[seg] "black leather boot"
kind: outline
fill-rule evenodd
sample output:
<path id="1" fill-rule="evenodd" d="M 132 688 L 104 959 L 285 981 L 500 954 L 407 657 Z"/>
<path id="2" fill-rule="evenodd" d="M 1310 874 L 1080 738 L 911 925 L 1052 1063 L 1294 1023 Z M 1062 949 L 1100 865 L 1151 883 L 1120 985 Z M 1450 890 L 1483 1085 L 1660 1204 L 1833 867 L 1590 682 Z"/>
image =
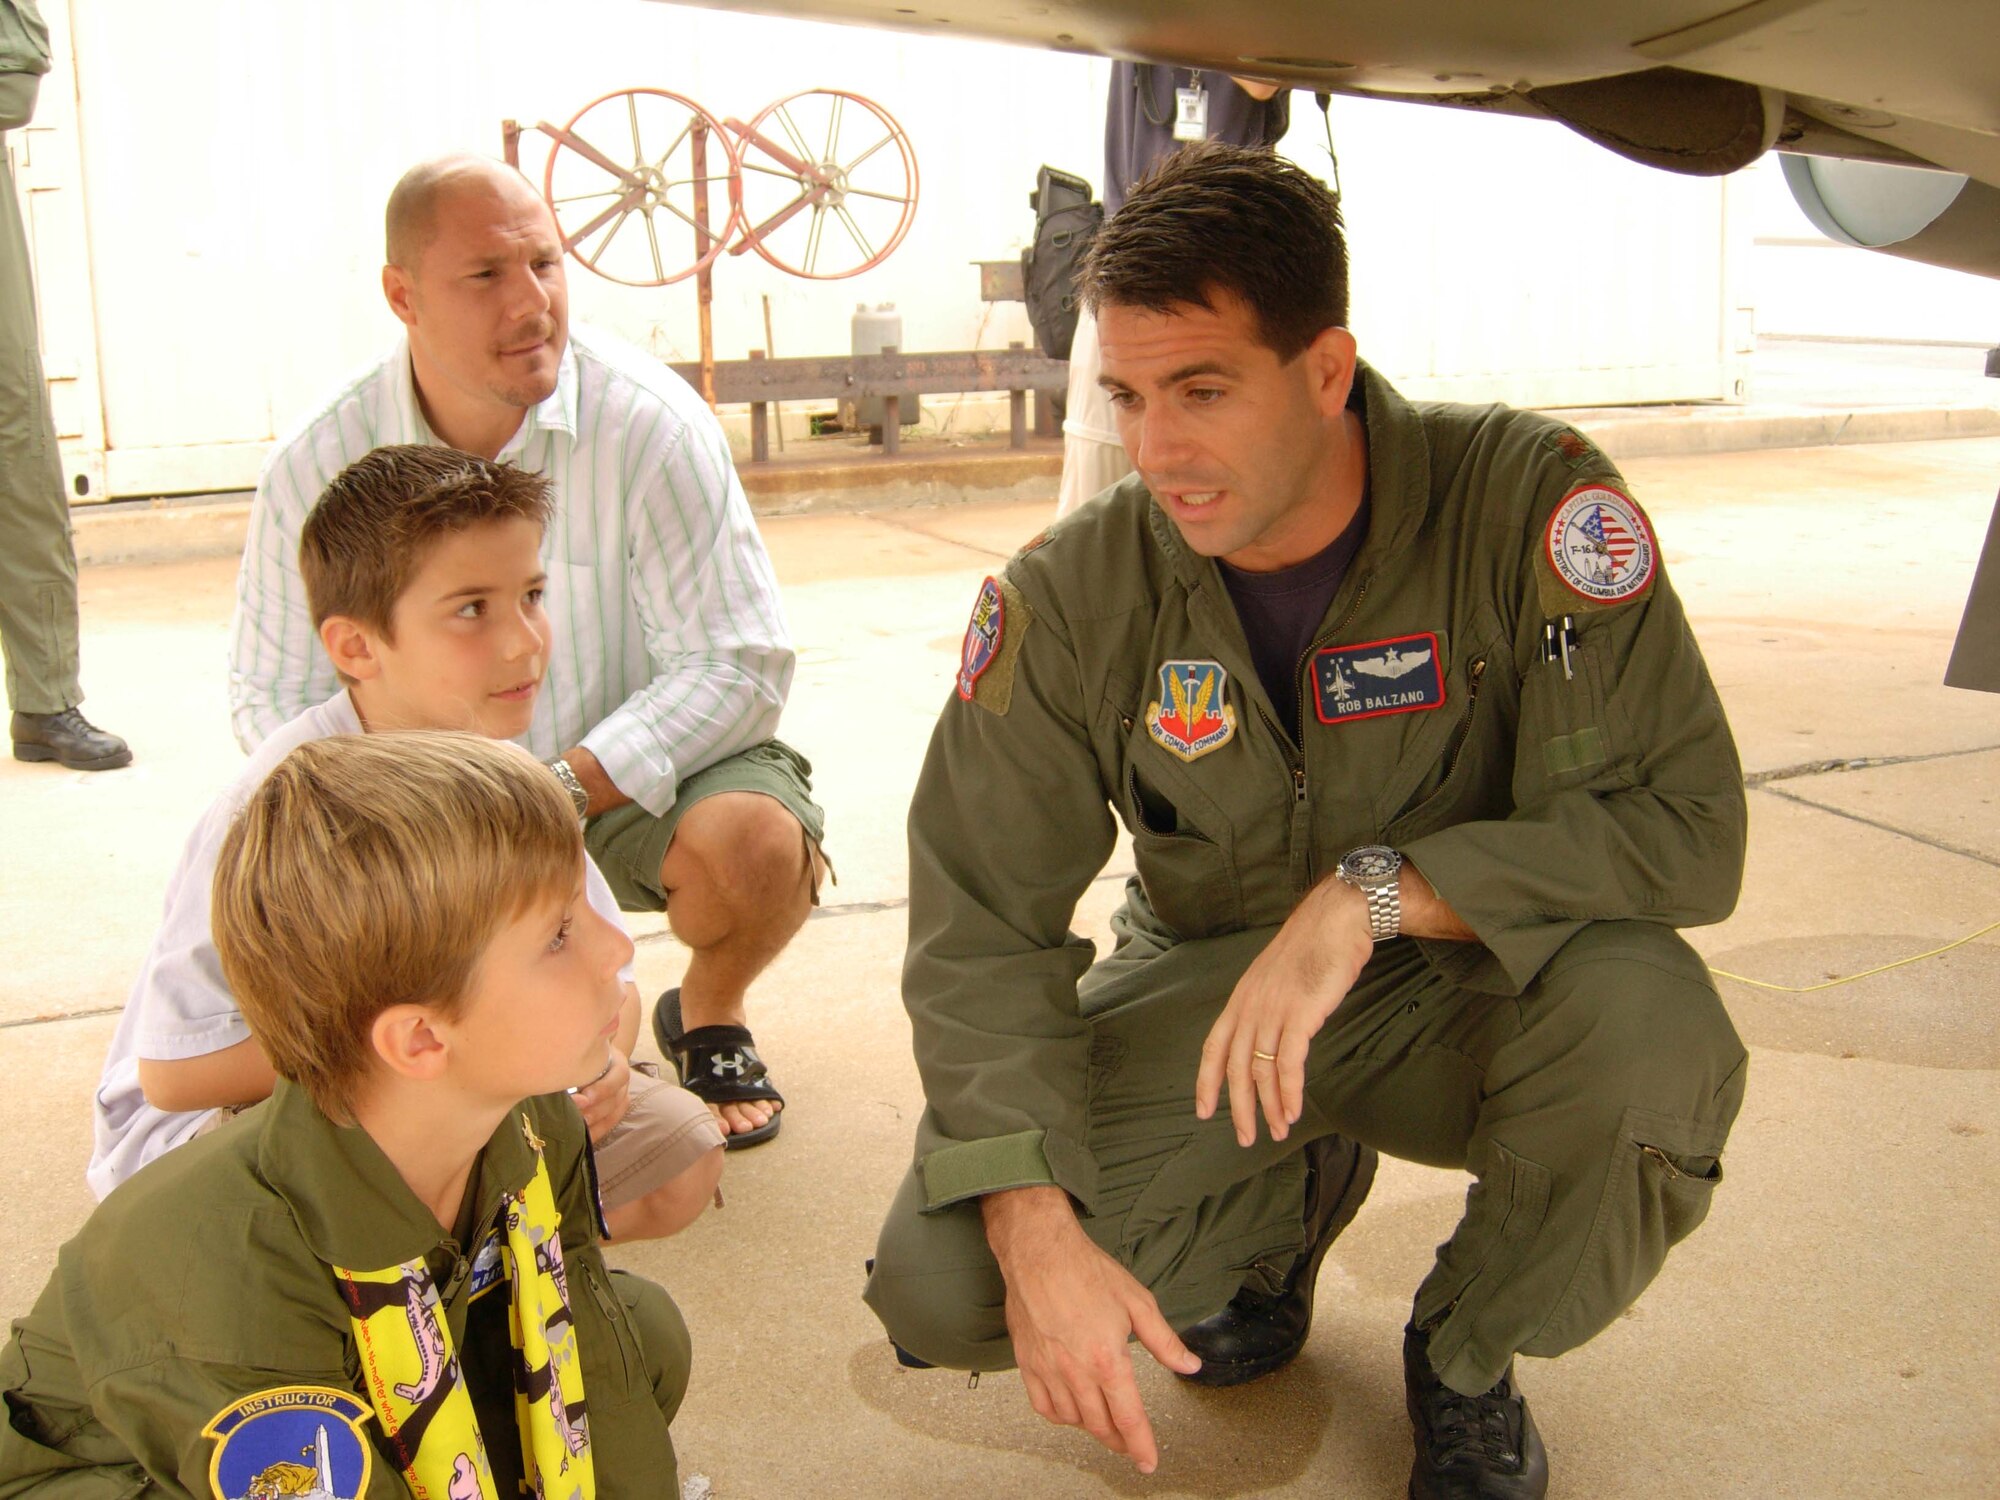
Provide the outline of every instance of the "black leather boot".
<path id="1" fill-rule="evenodd" d="M 1415 1455 L 1409 1486 L 1410 1500 L 1542 1500 L 1549 1486 L 1546 1450 L 1523 1398 L 1515 1387 L 1511 1365 L 1498 1383 L 1479 1397 L 1465 1397 L 1441 1383 L 1429 1360 L 1426 1334 L 1406 1325 L 1404 1341 L 1406 1400 L 1414 1431 Z"/>
<path id="2" fill-rule="evenodd" d="M 132 753 L 124 740 L 92 725 L 76 707 L 51 714 L 12 713 L 11 730 L 14 758 L 26 762 L 56 761 L 70 769 L 93 771 L 120 768 L 132 762 Z"/>
<path id="3" fill-rule="evenodd" d="M 1253 1380 L 1279 1368 L 1298 1355 L 1310 1331 L 1316 1278 L 1328 1248 L 1354 1217 L 1372 1185 L 1378 1159 L 1375 1149 L 1333 1134 L 1307 1144 L 1306 1245 L 1277 1294 L 1243 1288 L 1223 1310 L 1179 1332 L 1184 1344 L 1204 1362 L 1199 1372 L 1182 1378 L 1203 1386 L 1230 1386 Z"/>

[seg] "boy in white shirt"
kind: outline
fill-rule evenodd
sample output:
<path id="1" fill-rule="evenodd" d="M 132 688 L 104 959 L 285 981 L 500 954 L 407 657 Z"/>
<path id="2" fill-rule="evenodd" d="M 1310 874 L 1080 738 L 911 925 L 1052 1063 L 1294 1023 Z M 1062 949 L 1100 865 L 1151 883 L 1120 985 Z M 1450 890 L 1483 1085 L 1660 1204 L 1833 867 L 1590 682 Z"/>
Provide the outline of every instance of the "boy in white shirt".
<path id="1" fill-rule="evenodd" d="M 195 828 L 169 886 L 163 922 L 128 1001 L 94 1098 L 95 1143 L 87 1180 L 100 1199 L 147 1162 L 270 1095 L 275 1075 L 223 981 L 210 929 L 210 891 L 218 851 L 233 815 L 274 766 L 299 744 L 333 735 L 408 729 L 459 729 L 507 740 L 527 730 L 552 649 L 542 599 L 547 580 L 539 554 L 552 503 L 545 477 L 448 449 L 409 445 L 376 449 L 341 471 L 315 508 L 301 537 L 300 568 L 317 634 L 347 687 L 269 737 Z M 628 1058 L 639 1028 L 639 1001 L 629 964 L 621 975 L 626 998 L 608 1068 L 599 1078 L 574 1080 L 575 1101 L 591 1133 L 608 1227 L 614 1239 L 663 1237 L 691 1223 L 710 1199 L 720 1174 L 723 1136 L 710 1111 L 685 1090 L 633 1069 Z M 595 866 L 585 861 L 591 907 L 622 926 L 615 899 Z"/>

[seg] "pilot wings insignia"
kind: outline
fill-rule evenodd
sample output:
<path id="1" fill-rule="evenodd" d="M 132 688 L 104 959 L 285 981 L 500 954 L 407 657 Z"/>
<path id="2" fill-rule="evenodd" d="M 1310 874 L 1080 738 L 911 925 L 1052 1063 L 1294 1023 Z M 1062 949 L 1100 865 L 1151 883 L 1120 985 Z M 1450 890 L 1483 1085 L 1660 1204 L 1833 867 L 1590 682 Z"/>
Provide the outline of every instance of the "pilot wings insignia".
<path id="1" fill-rule="evenodd" d="M 1367 675 L 1391 679 L 1402 678 L 1430 661 L 1433 653 L 1429 648 L 1403 655 L 1393 646 L 1381 657 L 1353 659 L 1352 664 L 1355 671 Z"/>
<path id="2" fill-rule="evenodd" d="M 1226 701 L 1226 670 L 1216 661 L 1167 661 L 1160 666 L 1161 697 L 1148 705 L 1146 719 L 1149 737 L 1178 758 L 1189 763 L 1228 742 L 1236 732 L 1236 712 Z"/>

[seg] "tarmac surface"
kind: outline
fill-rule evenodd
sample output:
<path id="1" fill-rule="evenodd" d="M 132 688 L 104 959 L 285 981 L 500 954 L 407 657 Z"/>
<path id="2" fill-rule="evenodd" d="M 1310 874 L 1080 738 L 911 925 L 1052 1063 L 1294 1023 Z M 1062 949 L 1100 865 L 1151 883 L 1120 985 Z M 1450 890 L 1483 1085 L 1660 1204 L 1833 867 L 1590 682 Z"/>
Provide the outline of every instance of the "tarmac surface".
<path id="1" fill-rule="evenodd" d="M 2000 1443 L 1993 1330 L 2000 1327 L 2000 929 L 1910 963 L 2000 919 L 2000 698 L 1939 685 L 2000 474 L 2000 438 L 1627 459 L 1731 715 L 1753 789 L 1748 880 L 1735 916 L 1689 936 L 1724 978 L 1722 988 L 1754 1060 L 1714 1211 L 1634 1309 L 1593 1343 L 1557 1361 L 1522 1360 L 1520 1378 L 1551 1451 L 1556 1497 L 1993 1495 Z M 1410 1454 L 1397 1361 L 1410 1295 L 1462 1208 L 1466 1176 L 1385 1160 L 1371 1199 L 1327 1259 L 1309 1348 L 1287 1371 L 1236 1391 L 1189 1389 L 1137 1354 L 1164 1457 L 1153 1478 L 1031 1414 L 1016 1377 L 903 1371 L 858 1296 L 880 1215 L 907 1162 L 920 1096 L 898 992 L 908 890 L 902 828 L 908 796 L 978 582 L 1047 519 L 1042 500 L 763 520 L 801 653 L 784 735 L 813 758 L 840 885 L 752 994 L 752 1022 L 791 1107 L 776 1143 L 729 1158 L 726 1203 L 673 1241 L 614 1249 L 612 1259 L 664 1282 L 682 1303 L 696 1339 L 695 1383 L 675 1431 L 685 1475 L 707 1475 L 721 1500 L 950 1495 L 1400 1496 Z M 0 1319 L 24 1312 L 88 1208 L 89 1093 L 188 826 L 241 762 L 227 726 L 223 665 L 235 563 L 226 557 L 84 571 L 87 711 L 135 745 L 132 768 L 93 776 L 1 760 L 0 1183 L 15 1235 L 0 1265 Z M 640 978 L 648 997 L 676 980 L 685 956 L 657 919 L 638 920 Z M 1130 857 L 1121 846 L 1075 919 L 1101 945 Z"/>

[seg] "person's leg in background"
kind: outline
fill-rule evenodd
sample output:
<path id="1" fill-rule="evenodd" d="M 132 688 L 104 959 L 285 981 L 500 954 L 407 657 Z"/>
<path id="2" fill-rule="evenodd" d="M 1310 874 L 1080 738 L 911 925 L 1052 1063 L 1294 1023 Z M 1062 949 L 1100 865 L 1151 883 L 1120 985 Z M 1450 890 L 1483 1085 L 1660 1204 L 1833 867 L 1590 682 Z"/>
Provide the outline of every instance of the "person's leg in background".
<path id="1" fill-rule="evenodd" d="M 133 757 L 124 741 L 91 725 L 80 712 L 77 574 L 67 506 L 39 350 L 35 298 L 22 222 L 4 135 L 0 135 L 0 650 L 4 650 L 13 755 L 21 761 L 55 761 L 70 769 L 101 770 L 127 765 Z"/>

